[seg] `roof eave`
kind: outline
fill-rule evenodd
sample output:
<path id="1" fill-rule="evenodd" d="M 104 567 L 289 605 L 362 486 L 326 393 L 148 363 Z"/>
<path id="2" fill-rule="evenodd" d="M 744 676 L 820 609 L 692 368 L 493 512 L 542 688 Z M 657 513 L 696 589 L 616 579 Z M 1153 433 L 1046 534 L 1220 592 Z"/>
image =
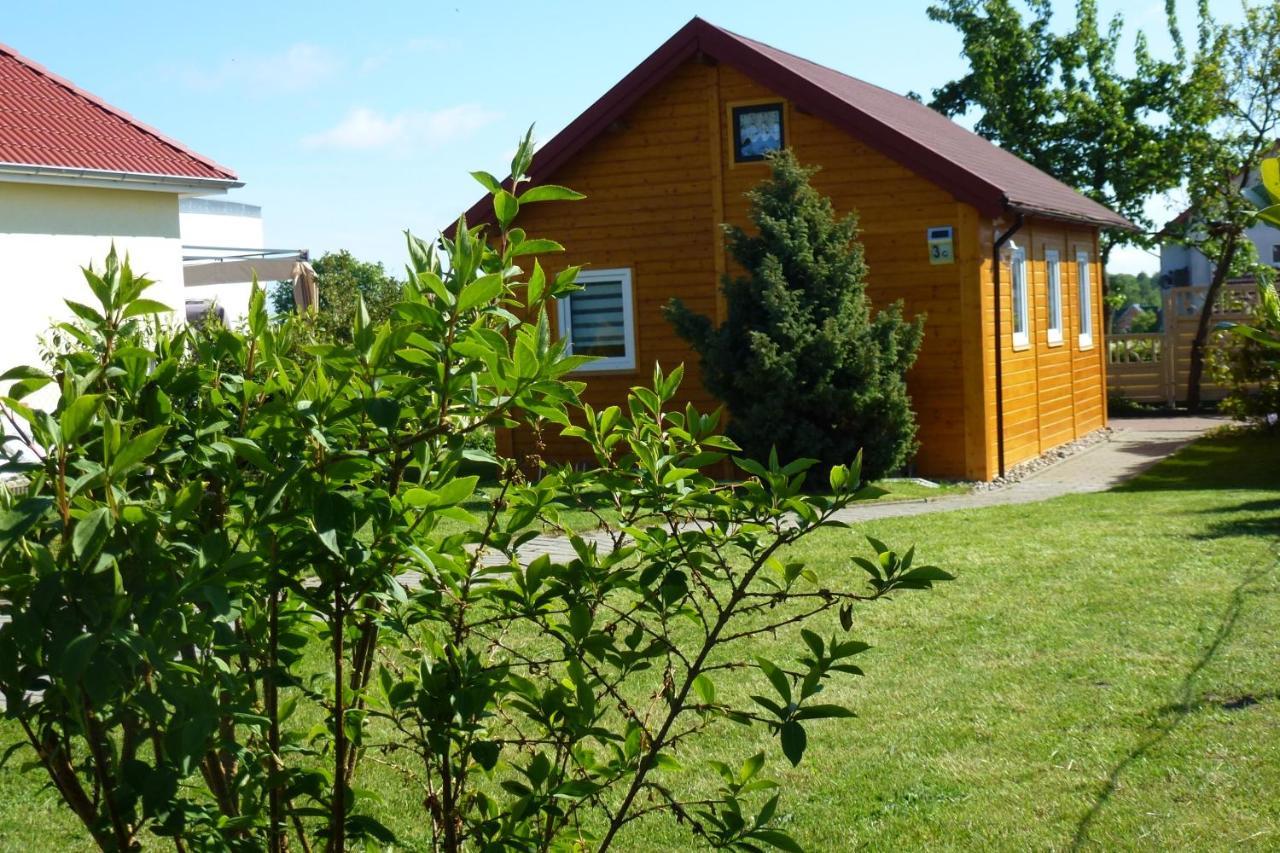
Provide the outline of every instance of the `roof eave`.
<path id="1" fill-rule="evenodd" d="M 1059 221 L 1109 229 L 1139 233 L 1144 230 L 1124 217 L 1106 208 L 1102 208 L 1104 213 L 1094 216 L 1087 214 L 1059 210 L 1039 205 L 1010 202 L 1007 209 L 1014 213 Z"/>
<path id="2" fill-rule="evenodd" d="M 140 190 L 174 193 L 182 195 L 201 195 L 216 194 L 244 186 L 243 182 L 236 179 L 157 174 L 18 163 L 0 163 L 0 181 L 75 186 L 89 186 L 99 188 Z"/>

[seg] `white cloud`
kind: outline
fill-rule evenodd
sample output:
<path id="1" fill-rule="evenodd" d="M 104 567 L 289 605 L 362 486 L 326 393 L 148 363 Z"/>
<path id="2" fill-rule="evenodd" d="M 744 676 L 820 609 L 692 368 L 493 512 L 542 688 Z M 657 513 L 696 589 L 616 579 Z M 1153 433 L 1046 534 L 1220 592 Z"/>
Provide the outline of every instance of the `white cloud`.
<path id="1" fill-rule="evenodd" d="M 495 121 L 499 115 L 474 104 L 463 104 L 435 111 L 407 110 L 386 116 L 367 107 L 355 107 L 337 124 L 325 130 L 303 137 L 304 147 L 344 150 L 409 149 L 437 146 L 465 136 Z"/>
<path id="2" fill-rule="evenodd" d="M 256 92 L 293 93 L 309 89 L 331 77 L 341 67 L 338 58 L 324 48 L 309 43 L 295 43 L 281 53 L 231 58 L 212 71 L 189 71 L 184 75 L 188 86 L 200 90 L 214 90 L 234 86 L 248 88 Z"/>
<path id="3" fill-rule="evenodd" d="M 458 45 L 455 40 L 431 36 L 423 36 L 409 39 L 398 44 L 378 50 L 364 57 L 357 66 L 362 74 L 370 74 L 378 72 L 389 66 L 407 59 L 412 59 L 425 55 L 441 55 L 455 51 Z"/>

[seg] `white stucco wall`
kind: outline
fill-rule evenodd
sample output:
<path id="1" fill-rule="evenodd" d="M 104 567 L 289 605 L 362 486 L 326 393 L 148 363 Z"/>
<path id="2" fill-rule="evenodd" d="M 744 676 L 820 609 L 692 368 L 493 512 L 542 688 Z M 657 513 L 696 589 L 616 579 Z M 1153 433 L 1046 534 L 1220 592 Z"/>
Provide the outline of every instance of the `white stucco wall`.
<path id="1" fill-rule="evenodd" d="M 67 299 L 93 304 L 95 300 L 80 270 L 91 263 L 100 270 L 113 241 L 120 256 L 128 255 L 133 271 L 157 281 L 145 294 L 179 311 L 184 304 L 178 198 L 175 193 L 0 182 L 0 373 L 18 364 L 39 364 L 39 339 L 54 322 L 73 318 L 63 301 Z"/>
<path id="2" fill-rule="evenodd" d="M 219 199 L 186 198 L 180 202 L 180 227 L 183 245 L 187 254 L 241 254 L 238 250 L 266 248 L 261 207 Z M 185 299 L 214 301 L 224 309 L 227 323 L 234 326 L 247 315 L 252 282 L 235 283 L 186 287 Z M 208 251 L 190 247 L 222 247 L 225 251 Z M 265 288 L 271 282 L 261 282 Z"/>

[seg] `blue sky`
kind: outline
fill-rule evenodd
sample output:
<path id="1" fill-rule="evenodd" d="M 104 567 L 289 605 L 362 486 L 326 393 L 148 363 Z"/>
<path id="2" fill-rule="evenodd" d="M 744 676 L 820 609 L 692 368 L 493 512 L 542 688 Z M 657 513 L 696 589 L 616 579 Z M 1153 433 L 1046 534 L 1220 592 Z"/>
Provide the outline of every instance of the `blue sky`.
<path id="1" fill-rule="evenodd" d="M 696 13 L 712 22 L 900 92 L 928 92 L 965 71 L 957 33 L 927 19 L 925 0 L 817 2 L 642 2 L 381 2 L 330 4 L 228 0 L 212 5 L 100 1 L 25 4 L 5 14 L 0 39 L 47 67 L 238 172 L 247 185 L 227 197 L 263 206 L 269 246 L 323 251 L 342 247 L 401 270 L 404 228 L 432 235 L 475 200 L 479 189 L 466 173 L 479 167 L 502 175 L 515 141 L 531 122 L 545 141 L 591 103 Z M 1130 34 L 1141 26 L 1158 49 L 1164 45 L 1163 0 L 1099 0 L 1104 14 L 1123 10 Z M 1123 251 L 1112 257 L 1115 271 L 1154 270 L 1159 264 L 1150 254 Z M 1216 15 L 1238 16 L 1235 0 L 1210 0 Z M 1192 2 L 1180 0 L 1184 23 L 1192 24 Z M 1064 26 L 1074 4 L 1058 2 Z"/>

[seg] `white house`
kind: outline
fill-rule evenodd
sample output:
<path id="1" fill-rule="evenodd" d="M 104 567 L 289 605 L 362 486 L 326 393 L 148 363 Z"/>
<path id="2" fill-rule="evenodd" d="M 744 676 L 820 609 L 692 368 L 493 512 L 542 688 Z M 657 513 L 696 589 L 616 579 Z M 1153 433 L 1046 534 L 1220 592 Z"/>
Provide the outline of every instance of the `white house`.
<path id="1" fill-rule="evenodd" d="M 185 304 L 181 199 L 218 194 L 242 185 L 233 171 L 186 148 L 0 43 L 0 294 L 0 372 L 16 364 L 36 363 L 39 357 L 38 338 L 53 320 L 70 317 L 63 300 L 91 301 L 80 268 L 91 263 L 101 264 L 113 242 L 121 256 L 128 253 L 133 269 L 159 282 L 147 294 L 182 312 Z"/>
<path id="2" fill-rule="evenodd" d="M 1166 242 L 1161 245 L 1161 256 L 1160 283 L 1162 287 L 1207 286 L 1213 277 L 1213 264 L 1200 251 L 1180 244 Z M 1259 261 L 1280 267 L 1280 229 L 1259 221 L 1245 232 L 1257 249 Z"/>
<path id="3" fill-rule="evenodd" d="M 228 325 L 235 325 L 247 315 L 252 273 L 243 281 L 222 281 L 226 276 L 211 277 L 207 274 L 231 259 L 238 259 L 247 254 L 264 252 L 265 242 L 262 214 L 259 206 L 220 199 L 189 197 L 181 199 L 179 206 L 180 224 L 187 281 L 185 296 L 187 315 L 190 319 L 216 305 Z"/>

